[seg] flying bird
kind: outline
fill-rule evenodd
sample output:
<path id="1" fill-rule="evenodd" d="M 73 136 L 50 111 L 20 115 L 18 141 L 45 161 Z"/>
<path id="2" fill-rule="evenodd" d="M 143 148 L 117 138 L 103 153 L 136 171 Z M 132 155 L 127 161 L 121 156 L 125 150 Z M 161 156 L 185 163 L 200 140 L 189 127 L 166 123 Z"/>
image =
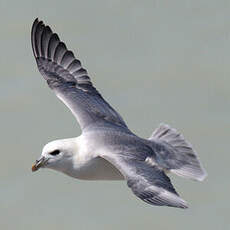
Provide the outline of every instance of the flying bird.
<path id="1" fill-rule="evenodd" d="M 169 178 L 166 174 L 170 172 L 186 178 L 201 181 L 206 177 L 206 173 L 200 162 L 194 149 L 177 130 L 165 124 L 160 124 L 148 139 L 140 138 L 130 130 L 118 112 L 113 109 L 97 90 L 94 86 L 86 70 L 82 67 L 81 63 L 59 38 L 57 34 L 52 32 L 49 26 L 36 19 L 33 24 L 31 34 L 32 47 L 38 68 L 43 77 L 59 99 L 68 107 L 76 118 L 81 128 L 82 133 L 79 137 L 52 141 L 44 146 L 41 156 L 32 167 L 32 171 L 36 171 L 40 168 L 48 168 L 62 172 L 72 177 L 85 180 L 126 180 L 128 186 L 137 197 L 146 202 L 152 205 L 182 208 L 188 208 L 187 203 L 181 198 L 174 188 Z"/>

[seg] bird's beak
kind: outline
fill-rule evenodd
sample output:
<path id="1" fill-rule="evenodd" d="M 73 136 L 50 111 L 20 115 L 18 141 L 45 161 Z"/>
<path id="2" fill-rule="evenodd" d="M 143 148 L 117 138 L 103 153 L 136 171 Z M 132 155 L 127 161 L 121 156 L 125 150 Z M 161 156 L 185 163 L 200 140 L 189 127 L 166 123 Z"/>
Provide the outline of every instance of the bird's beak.
<path id="1" fill-rule="evenodd" d="M 32 170 L 33 172 L 36 171 L 41 167 L 42 167 L 47 160 L 43 155 L 40 159 L 36 160 L 35 164 L 32 165 Z"/>

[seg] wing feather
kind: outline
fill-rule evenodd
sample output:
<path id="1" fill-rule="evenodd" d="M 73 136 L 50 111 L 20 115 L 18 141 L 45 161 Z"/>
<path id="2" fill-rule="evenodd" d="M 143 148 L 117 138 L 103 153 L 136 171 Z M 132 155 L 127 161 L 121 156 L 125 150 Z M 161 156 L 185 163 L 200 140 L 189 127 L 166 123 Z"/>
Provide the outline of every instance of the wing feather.
<path id="1" fill-rule="evenodd" d="M 55 32 L 55 34 L 52 34 L 50 40 L 49 39 L 48 52 L 48 56 L 47 56 L 49 60 L 53 60 L 54 59 L 54 55 L 56 48 L 58 45 L 60 41 L 58 36 Z"/>
<path id="2" fill-rule="evenodd" d="M 31 39 L 33 51 L 40 72 L 47 82 L 51 89 L 53 89 L 56 95 L 66 104 L 76 117 L 82 129 L 94 122 L 100 121 L 109 122 L 127 128 L 126 124 L 118 113 L 103 99 L 101 95 L 94 87 L 87 73 L 86 69 L 82 68 L 80 61 L 75 58 L 73 52 L 67 49 L 65 43 L 61 41 L 56 33 L 53 33 L 49 26 L 45 26 L 43 22 L 36 19 L 33 24 L 31 34 Z"/>
<path id="3" fill-rule="evenodd" d="M 50 26 L 46 26 L 43 31 L 43 32 L 41 36 L 41 55 L 45 57 L 46 59 L 48 56 L 48 49 L 49 41 L 52 35 L 52 32 L 50 28 L 48 27 Z"/>
<path id="4" fill-rule="evenodd" d="M 127 182 L 128 187 L 130 187 L 134 194 L 142 200 L 147 203 L 152 205 L 161 206 L 165 206 L 181 208 L 187 208 L 187 204 L 184 200 L 180 198 L 178 194 L 174 188 L 168 176 L 156 165 L 152 165 L 147 163 L 145 159 L 149 156 L 149 152 L 143 152 L 145 148 L 142 148 L 142 152 L 138 152 L 139 150 L 137 149 L 131 153 L 124 152 L 120 154 L 111 154 L 100 156 L 107 160 L 115 166 L 123 175 Z"/>

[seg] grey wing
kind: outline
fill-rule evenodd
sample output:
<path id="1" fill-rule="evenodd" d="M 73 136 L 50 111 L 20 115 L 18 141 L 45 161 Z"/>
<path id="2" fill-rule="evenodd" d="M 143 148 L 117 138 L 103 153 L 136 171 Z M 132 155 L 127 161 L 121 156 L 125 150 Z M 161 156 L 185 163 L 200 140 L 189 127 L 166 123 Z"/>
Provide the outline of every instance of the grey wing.
<path id="1" fill-rule="evenodd" d="M 45 26 L 42 21 L 36 19 L 33 24 L 31 34 L 31 39 L 33 51 L 37 64 L 39 70 L 50 87 L 60 99 L 62 101 L 67 105 L 79 122 L 81 129 L 84 129 L 89 124 L 101 120 L 113 123 L 120 126 L 127 127 L 125 123 L 119 114 L 104 100 L 100 94 L 94 87 L 90 79 L 86 70 L 82 68 L 80 61 L 75 58 L 73 52 L 67 49 L 65 44 L 61 41 L 56 33 L 53 33 L 49 26 Z"/>
<path id="2" fill-rule="evenodd" d="M 162 206 L 166 206 L 182 208 L 187 208 L 186 202 L 182 199 L 181 199 L 171 183 L 170 179 L 166 175 L 163 170 L 162 170 L 156 165 L 151 164 L 146 160 L 149 155 L 150 154 L 143 152 L 138 151 L 130 153 L 126 152 L 121 154 L 109 154 L 101 157 L 107 160 L 115 166 L 123 175 L 127 181 L 127 184 L 132 190 L 135 195 L 144 201 L 152 205 Z M 143 147 L 141 151 L 145 151 Z"/>

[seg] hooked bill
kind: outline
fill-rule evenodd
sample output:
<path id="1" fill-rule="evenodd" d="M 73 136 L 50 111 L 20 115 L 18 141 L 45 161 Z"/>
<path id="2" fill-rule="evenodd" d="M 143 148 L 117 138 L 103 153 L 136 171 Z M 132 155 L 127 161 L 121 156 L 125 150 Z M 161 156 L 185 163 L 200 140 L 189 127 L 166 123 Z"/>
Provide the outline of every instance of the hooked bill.
<path id="1" fill-rule="evenodd" d="M 38 170 L 38 166 L 37 168 L 36 164 L 33 164 L 31 170 L 32 168 L 32 172 L 34 172 Z"/>

